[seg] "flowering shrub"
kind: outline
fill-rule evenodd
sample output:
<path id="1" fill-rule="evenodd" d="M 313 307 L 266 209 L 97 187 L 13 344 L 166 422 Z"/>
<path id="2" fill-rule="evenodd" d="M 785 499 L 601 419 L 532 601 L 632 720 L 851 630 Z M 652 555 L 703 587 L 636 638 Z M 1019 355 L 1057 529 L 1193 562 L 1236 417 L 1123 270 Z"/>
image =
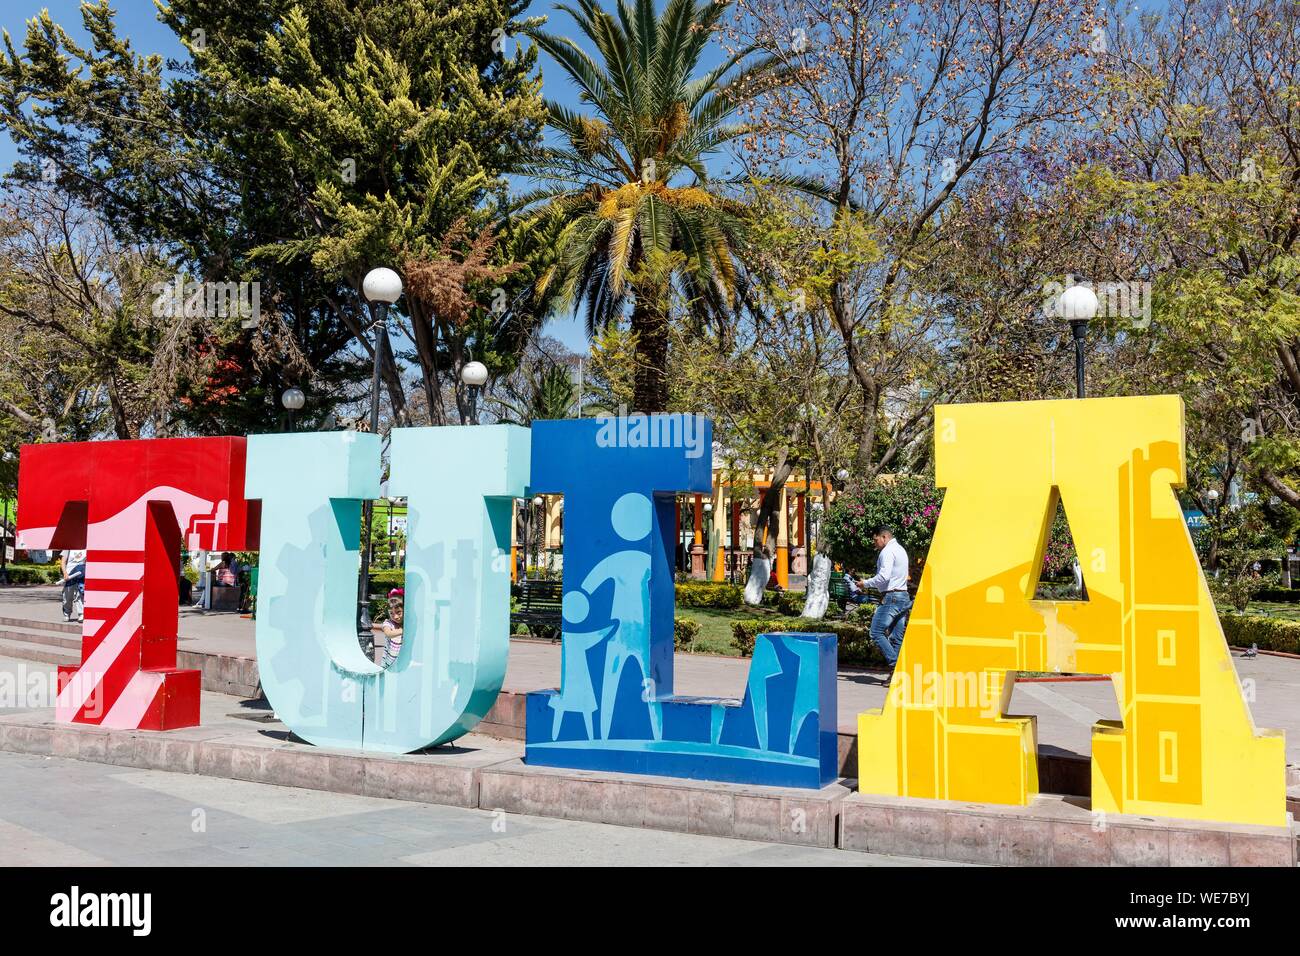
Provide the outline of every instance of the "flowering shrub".
<path id="1" fill-rule="evenodd" d="M 928 478 L 918 476 L 899 476 L 891 480 L 838 496 L 829 509 L 825 525 L 825 535 L 833 559 L 848 569 L 862 571 L 875 569 L 876 553 L 871 534 L 878 525 L 891 525 L 897 538 L 908 553 L 916 579 L 928 553 L 944 495 Z"/>
<path id="2" fill-rule="evenodd" d="M 833 559 L 849 570 L 868 571 L 875 569 L 877 556 L 872 540 L 872 531 L 882 524 L 892 527 L 896 537 L 908 553 L 912 582 L 919 582 L 921 570 L 927 558 L 943 500 L 943 491 L 935 487 L 929 477 L 901 476 L 855 492 L 840 495 L 831 506 L 826 520 L 825 534 Z M 1044 553 L 1042 580 L 1071 579 L 1075 550 L 1064 511 L 1058 508 Z"/>
<path id="3" fill-rule="evenodd" d="M 1075 549 L 1065 512 L 1058 508 L 1053 522 L 1049 539 L 1045 548 L 1041 576 L 1041 580 L 1060 580 L 1068 578 L 1073 579 L 1073 571 L 1072 566 L 1075 559 Z"/>

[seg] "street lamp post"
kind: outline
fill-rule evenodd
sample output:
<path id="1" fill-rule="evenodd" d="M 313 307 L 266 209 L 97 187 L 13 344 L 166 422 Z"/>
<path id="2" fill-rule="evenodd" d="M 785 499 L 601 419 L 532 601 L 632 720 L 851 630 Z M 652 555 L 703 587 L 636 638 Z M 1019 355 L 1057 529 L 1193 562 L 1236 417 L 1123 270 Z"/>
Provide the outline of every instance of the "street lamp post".
<path id="1" fill-rule="evenodd" d="M 469 418 L 470 424 L 479 425 L 478 414 L 478 402 L 479 392 L 486 383 L 488 378 L 488 370 L 483 363 L 476 361 L 470 361 L 463 366 L 461 374 L 461 380 L 468 390 Z"/>
<path id="2" fill-rule="evenodd" d="M 0 521 L 0 584 L 8 584 L 7 567 L 7 555 L 10 537 L 9 532 L 9 500 L 5 498 L 3 504 L 3 517 Z"/>
<path id="3" fill-rule="evenodd" d="M 1096 316 L 1098 308 L 1098 299 L 1093 289 L 1083 285 L 1073 285 L 1060 295 L 1059 304 L 1062 316 L 1070 322 L 1076 353 L 1076 398 L 1085 398 L 1085 366 L 1084 347 L 1089 321 Z"/>
<path id="4" fill-rule="evenodd" d="M 303 408 L 305 401 L 304 391 L 296 387 L 290 387 L 281 394 L 281 403 L 287 413 L 287 432 L 294 432 L 295 413 Z"/>
<path id="5" fill-rule="evenodd" d="M 389 306 L 399 299 L 403 290 L 402 280 L 394 270 L 382 267 L 371 270 L 363 279 L 363 295 L 372 304 L 376 319 L 370 414 L 370 432 L 378 435 L 381 362 L 388 349 L 387 318 Z M 360 577 L 358 592 L 357 629 L 360 641 L 364 646 L 371 639 L 369 606 L 370 535 L 373 513 L 373 501 L 365 500 L 362 511 L 362 525 L 364 536 L 362 543 Z"/>
<path id="6" fill-rule="evenodd" d="M 11 538 L 9 530 L 10 525 L 9 518 L 9 499 L 5 497 L 3 503 L 3 515 L 0 519 L 0 584 L 9 584 L 7 568 L 7 554 L 10 540 L 16 540 Z M 8 462 L 13 460 L 13 453 L 6 449 L 0 456 L 3 461 Z"/>
<path id="7" fill-rule="evenodd" d="M 545 497 L 539 495 L 534 497 L 532 503 L 534 507 L 533 517 L 534 525 L 532 537 L 534 549 L 534 568 L 540 567 L 542 544 L 541 542 L 546 533 Z M 538 513 L 540 509 L 540 521 L 538 521 Z"/>

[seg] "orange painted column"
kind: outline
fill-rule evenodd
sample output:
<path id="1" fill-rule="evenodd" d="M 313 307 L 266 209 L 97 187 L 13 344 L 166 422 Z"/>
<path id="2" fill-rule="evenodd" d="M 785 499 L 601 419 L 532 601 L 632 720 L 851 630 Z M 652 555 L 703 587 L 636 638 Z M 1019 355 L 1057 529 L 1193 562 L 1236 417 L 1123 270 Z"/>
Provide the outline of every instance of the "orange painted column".
<path id="1" fill-rule="evenodd" d="M 717 541 L 717 549 L 710 579 L 715 582 L 721 582 L 725 580 L 726 572 L 726 559 L 725 534 L 720 523 L 725 521 L 725 494 L 720 482 L 713 498 L 712 522 Z"/>
<path id="2" fill-rule="evenodd" d="M 795 572 L 807 575 L 809 568 L 807 542 L 806 506 L 807 492 L 805 491 L 796 495 L 796 535 L 795 540 L 797 555 Z"/>

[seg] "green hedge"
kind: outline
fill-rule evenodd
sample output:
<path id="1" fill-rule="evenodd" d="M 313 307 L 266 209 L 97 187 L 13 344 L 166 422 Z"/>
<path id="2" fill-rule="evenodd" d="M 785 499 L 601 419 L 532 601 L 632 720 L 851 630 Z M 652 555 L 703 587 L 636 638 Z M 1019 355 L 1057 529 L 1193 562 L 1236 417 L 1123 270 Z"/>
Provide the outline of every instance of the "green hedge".
<path id="1" fill-rule="evenodd" d="M 1240 647 L 1248 647 L 1254 643 L 1259 649 L 1300 654 L 1300 622 L 1274 617 L 1248 614 L 1228 613 L 1220 616 L 1223 631 L 1229 644 Z"/>
<path id="2" fill-rule="evenodd" d="M 9 583 L 14 584 L 57 584 L 61 581 L 62 573 L 58 561 L 46 565 L 28 564 L 8 564 L 6 570 Z"/>
<path id="3" fill-rule="evenodd" d="M 1264 588 L 1252 594 L 1252 600 L 1267 602 L 1292 603 L 1300 602 L 1300 589 L 1282 588 Z"/>
<path id="4" fill-rule="evenodd" d="M 698 621 L 680 618 L 674 621 L 674 637 L 676 650 L 688 650 L 692 647 L 700 632 L 700 625 Z"/>
<path id="5" fill-rule="evenodd" d="M 387 569 L 370 572 L 370 594 L 375 595 L 380 595 L 385 597 L 390 590 L 402 587 L 405 573 L 403 569 Z"/>
<path id="6" fill-rule="evenodd" d="M 805 596 L 803 592 L 769 590 L 764 592 L 762 605 L 776 610 L 783 615 L 798 617 L 802 612 L 805 601 Z"/>
<path id="7" fill-rule="evenodd" d="M 873 666 L 884 666 L 884 659 L 869 633 L 870 614 L 864 609 L 858 612 L 859 619 L 851 623 L 834 621 L 801 619 L 771 623 L 752 621 L 738 621 L 733 624 L 733 640 L 742 655 L 748 657 L 752 655 L 757 636 L 762 633 L 774 633 L 786 631 L 798 632 L 831 633 L 838 637 L 838 661 L 840 665 Z"/>
<path id="8" fill-rule="evenodd" d="M 744 607 L 744 590 L 742 586 L 724 582 L 689 581 L 676 583 L 676 605 L 681 607 L 730 610 Z M 762 605 L 776 610 L 785 615 L 796 616 L 802 613 L 805 595 L 801 592 L 766 590 L 763 596 Z"/>
<path id="9" fill-rule="evenodd" d="M 725 582 L 695 582 L 676 583 L 676 604 L 680 607 L 724 609 L 735 609 L 743 606 L 743 587 Z"/>
<path id="10" fill-rule="evenodd" d="M 784 631 L 834 633 L 838 638 L 838 660 L 840 665 L 869 666 L 884 666 L 884 659 L 869 633 L 870 609 L 862 608 L 853 624 L 833 621 L 798 620 L 777 622 L 739 621 L 733 622 L 733 640 L 743 657 L 752 656 L 758 633 Z M 1300 654 L 1300 622 L 1260 615 L 1230 613 L 1220 616 L 1223 630 L 1229 644 L 1239 647 L 1249 647 L 1252 643 L 1262 650 Z"/>

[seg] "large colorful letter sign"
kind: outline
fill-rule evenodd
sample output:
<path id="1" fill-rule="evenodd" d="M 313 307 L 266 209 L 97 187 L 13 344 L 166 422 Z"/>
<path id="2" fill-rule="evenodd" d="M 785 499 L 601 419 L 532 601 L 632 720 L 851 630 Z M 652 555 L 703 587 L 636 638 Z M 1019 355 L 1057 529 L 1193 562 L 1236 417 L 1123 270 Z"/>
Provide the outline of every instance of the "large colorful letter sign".
<path id="1" fill-rule="evenodd" d="M 509 636 L 509 558 L 512 499 L 525 493 L 530 433 L 516 426 L 488 426 L 394 429 L 392 438 L 390 493 L 408 497 L 404 639 L 399 658 L 386 669 L 364 657 L 356 633 L 361 501 L 379 495 L 380 437 L 352 432 L 254 436 L 249 439 L 248 494 L 265 503 L 255 638 L 262 686 L 277 714 L 297 735 L 315 744 L 401 754 L 452 740 L 468 732 L 490 709 L 504 681 Z"/>
<path id="2" fill-rule="evenodd" d="M 709 492 L 711 485 L 711 424 L 698 416 L 632 416 L 628 417 L 534 422 L 531 491 L 564 494 L 563 623 L 561 689 L 530 693 L 527 702 L 526 762 L 538 765 L 816 788 L 836 779 L 836 638 L 825 634 L 768 634 L 758 638 L 743 702 L 673 696 L 674 492 Z"/>
<path id="3" fill-rule="evenodd" d="M 1178 396 L 942 406 L 936 410 L 936 481 L 947 493 L 885 708 L 859 715 L 859 788 L 869 793 L 1024 805 L 1037 791 L 1035 718 L 1005 715 L 1017 670 L 1111 674 L 1122 720 L 1099 721 L 1092 730 L 1092 803 L 1094 810 L 1270 825 L 1285 824 L 1285 753 L 1282 733 L 1255 729 L 1173 488 L 1185 483 L 1182 403 Z M 1031 601 L 1058 498 L 1065 506 L 1083 573 L 1087 599 L 1080 602 Z"/>
<path id="4" fill-rule="evenodd" d="M 87 549 L 81 664 L 60 666 L 55 719 L 121 728 L 164 730 L 198 725 L 201 672 L 176 669 L 179 565 L 182 536 L 190 551 L 256 548 L 256 509 L 249 509 L 243 495 L 245 439 L 241 438 L 187 438 L 35 445 L 22 447 L 20 460 L 18 544 L 29 549 Z"/>

